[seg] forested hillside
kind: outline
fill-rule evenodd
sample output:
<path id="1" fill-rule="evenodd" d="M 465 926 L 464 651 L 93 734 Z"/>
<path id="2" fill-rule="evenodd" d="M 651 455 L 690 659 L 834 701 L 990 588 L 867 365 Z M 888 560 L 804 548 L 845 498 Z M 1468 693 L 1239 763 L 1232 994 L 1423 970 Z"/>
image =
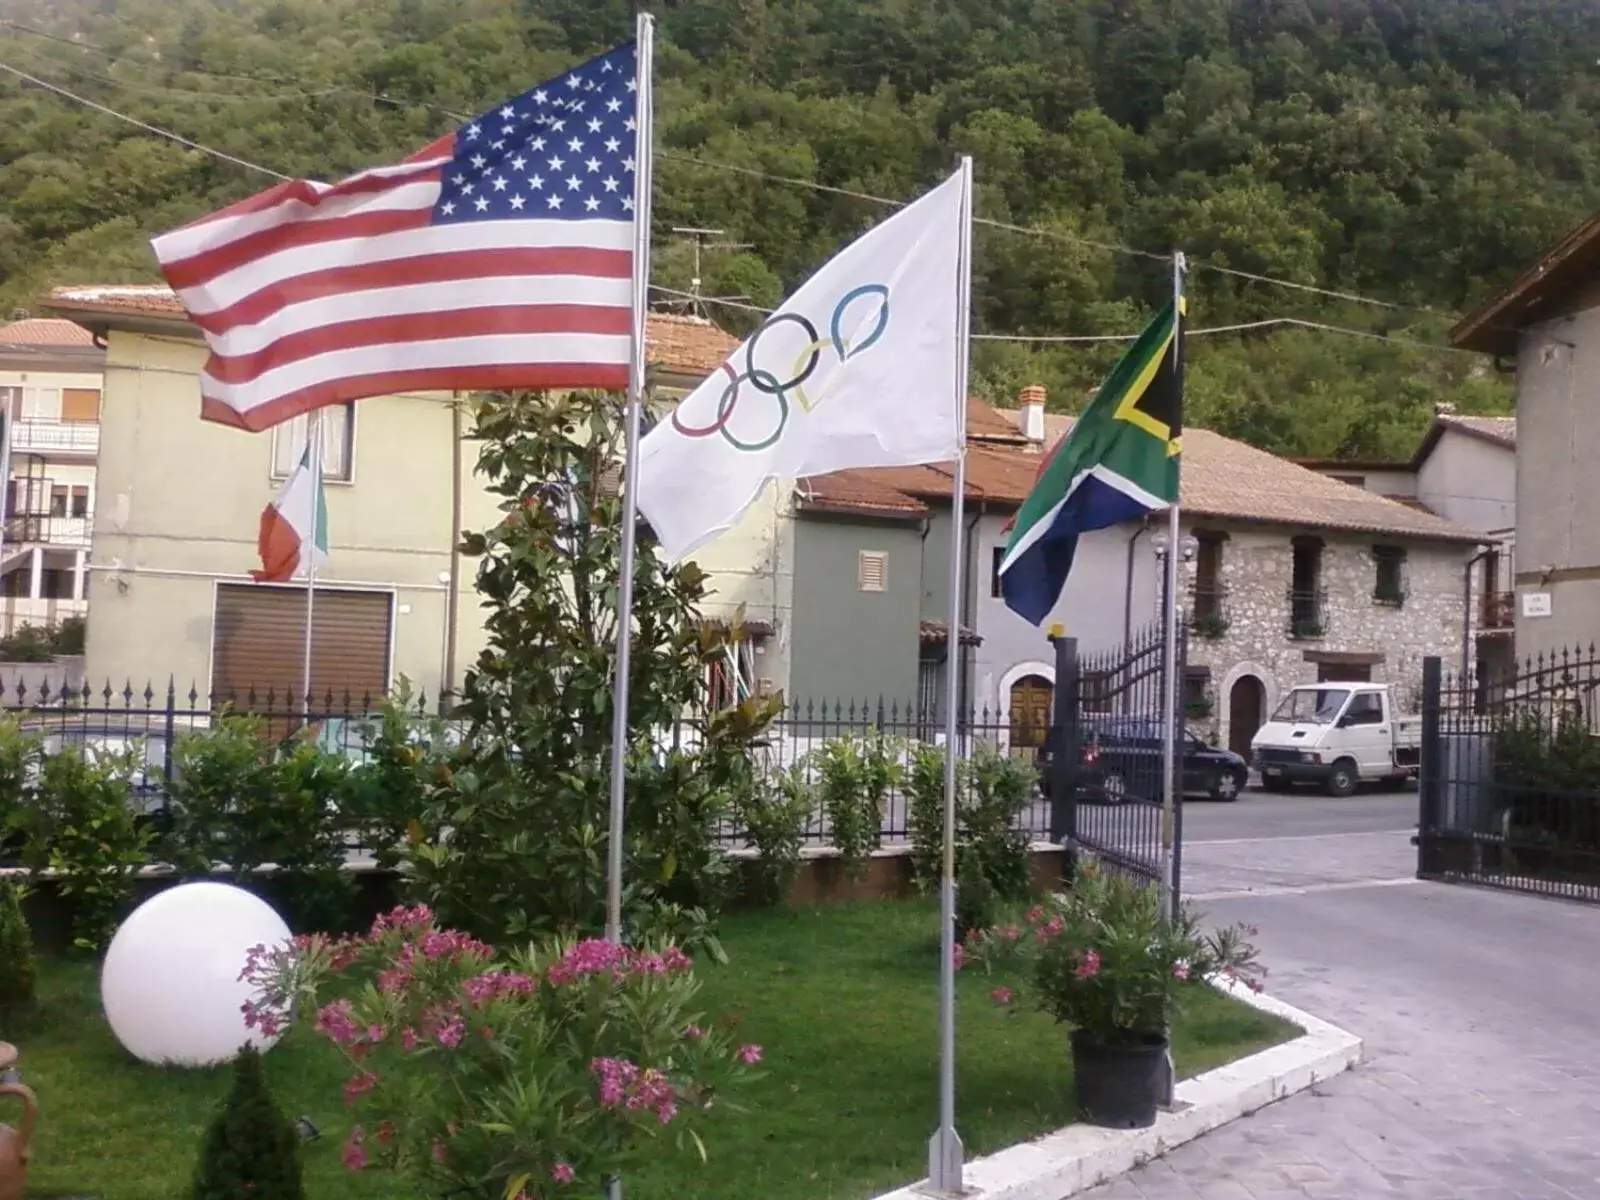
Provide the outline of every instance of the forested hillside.
<path id="1" fill-rule="evenodd" d="M 1600 204 L 1600 4 L 1585 0 L 668 0 L 659 4 L 656 284 L 687 290 L 693 256 L 675 225 L 725 230 L 703 260 L 704 292 L 768 305 L 885 209 L 874 203 L 718 168 L 736 167 L 883 197 L 910 198 L 970 152 L 976 159 L 979 216 L 1035 232 L 980 228 L 975 259 L 975 330 L 981 334 L 1084 335 L 1133 331 L 1169 284 L 1166 262 L 1112 247 L 1193 256 L 1191 318 L 1198 329 L 1290 317 L 1438 344 L 1453 315 L 1488 295 Z M 0 61 L 132 116 L 279 172 L 328 178 L 411 151 L 474 112 L 629 34 L 631 4 L 610 0 L 0 0 Z M 146 237 L 272 182 L 9 77 L 0 82 L 0 304 L 26 305 L 52 283 L 154 279 Z M 1283 325 L 1193 339 L 1190 420 L 1286 453 L 1408 454 L 1437 399 L 1481 411 L 1505 405 L 1508 385 L 1483 359 Z M 1028 381 L 1048 384 L 1054 407 L 1074 408 L 1115 350 L 1101 345 L 983 341 L 974 362 L 976 390 L 1003 399 Z M 1392 302 L 1389 308 L 1241 279 L 1215 266 Z M 738 330 L 750 314 L 726 307 L 711 314 Z"/>

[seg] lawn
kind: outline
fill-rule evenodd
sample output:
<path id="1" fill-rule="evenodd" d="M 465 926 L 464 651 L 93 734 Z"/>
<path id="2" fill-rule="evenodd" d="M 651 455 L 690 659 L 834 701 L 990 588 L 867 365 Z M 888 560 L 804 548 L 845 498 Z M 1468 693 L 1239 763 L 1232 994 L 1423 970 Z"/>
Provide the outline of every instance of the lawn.
<path id="1" fill-rule="evenodd" d="M 903 903 L 738 914 L 723 923 L 730 966 L 703 969 L 705 1010 L 737 1018 L 741 1037 L 767 1047 L 766 1076 L 744 1092 L 748 1113 L 730 1114 L 708 1130 L 709 1162 L 668 1151 L 624 1182 L 627 1200 L 759 1196 L 766 1200 L 856 1200 L 921 1177 L 936 1112 L 937 916 L 929 904 Z M 39 1093 L 43 1114 L 31 1180 L 31 1197 L 82 1196 L 103 1200 L 169 1200 L 184 1195 L 205 1125 L 227 1086 L 227 1073 L 162 1071 L 144 1067 L 122 1054 L 99 1013 L 95 971 L 89 964 L 48 962 L 42 971 L 40 1012 L 0 1036 L 19 1044 L 26 1081 Z M 982 1154 L 1064 1125 L 1073 1119 L 1065 1033 L 1042 1016 L 1009 1017 L 988 1002 L 989 979 L 962 976 L 958 1033 L 958 1124 L 971 1154 Z M 338 1163 L 339 1147 L 349 1126 L 339 1094 L 347 1071 L 332 1049 L 297 1031 L 265 1058 L 269 1078 L 285 1111 L 309 1117 L 323 1132 L 306 1150 L 307 1194 L 317 1200 L 419 1200 L 400 1181 L 378 1174 L 349 1175 Z M 1181 1074 L 1190 1075 L 1295 1035 L 1294 1027 L 1206 990 L 1176 1031 L 1175 1054 Z"/>

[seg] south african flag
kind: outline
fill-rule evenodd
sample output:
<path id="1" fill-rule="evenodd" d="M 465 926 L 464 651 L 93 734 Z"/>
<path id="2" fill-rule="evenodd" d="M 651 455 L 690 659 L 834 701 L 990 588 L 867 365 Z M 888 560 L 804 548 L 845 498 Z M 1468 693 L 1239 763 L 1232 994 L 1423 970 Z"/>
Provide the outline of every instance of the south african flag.
<path id="1" fill-rule="evenodd" d="M 1046 459 L 1013 524 L 1000 572 L 1002 595 L 1007 606 L 1035 625 L 1042 624 L 1057 602 L 1070 571 L 1079 535 L 1127 521 L 1178 501 L 1182 394 L 1182 299 L 1167 304 L 1118 363 L 1066 437 Z"/>

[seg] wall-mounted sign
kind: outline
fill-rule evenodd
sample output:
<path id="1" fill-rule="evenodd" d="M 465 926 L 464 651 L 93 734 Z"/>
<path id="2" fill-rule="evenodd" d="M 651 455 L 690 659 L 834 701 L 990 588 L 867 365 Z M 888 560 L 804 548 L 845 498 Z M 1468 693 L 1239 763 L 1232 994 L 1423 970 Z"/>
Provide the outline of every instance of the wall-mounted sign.
<path id="1" fill-rule="evenodd" d="M 1544 618 L 1552 616 L 1552 595 L 1548 592 L 1524 592 L 1520 594 L 1521 600 L 1521 616 L 1525 618 Z"/>

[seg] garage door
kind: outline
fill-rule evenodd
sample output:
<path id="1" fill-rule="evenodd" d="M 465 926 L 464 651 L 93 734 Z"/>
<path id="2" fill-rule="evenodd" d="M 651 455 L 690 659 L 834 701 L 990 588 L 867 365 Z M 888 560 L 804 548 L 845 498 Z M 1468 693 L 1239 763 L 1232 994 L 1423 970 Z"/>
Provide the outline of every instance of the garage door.
<path id="1" fill-rule="evenodd" d="M 302 687 L 306 594 L 303 588 L 225 584 L 217 588 L 212 663 L 212 705 L 229 702 L 239 709 L 295 711 Z M 313 711 L 324 709 L 329 692 L 333 697 L 332 716 L 344 710 L 347 693 L 354 707 L 361 708 L 364 698 L 375 700 L 387 690 L 392 630 L 392 598 L 390 594 L 317 588 L 314 605 L 312 675 Z"/>

